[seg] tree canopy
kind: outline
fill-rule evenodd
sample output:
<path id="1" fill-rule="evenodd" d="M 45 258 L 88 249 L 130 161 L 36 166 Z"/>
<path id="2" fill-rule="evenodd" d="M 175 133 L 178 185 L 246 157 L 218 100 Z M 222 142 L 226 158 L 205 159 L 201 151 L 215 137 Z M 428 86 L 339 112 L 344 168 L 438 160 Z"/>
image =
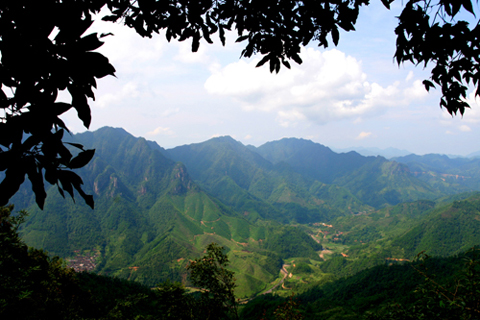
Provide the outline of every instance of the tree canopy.
<path id="1" fill-rule="evenodd" d="M 133 29 L 142 37 L 151 37 L 163 30 L 168 41 L 172 39 L 192 41 L 192 51 L 197 51 L 202 40 L 212 44 L 212 36 L 218 33 L 221 43 L 226 44 L 225 31 L 234 30 L 238 33 L 237 42 L 246 43 L 240 56 L 248 58 L 255 54 L 263 55 L 257 67 L 268 63 L 271 72 L 279 72 L 282 65 L 290 69 L 290 60 L 302 63 L 299 53 L 302 46 L 314 43 L 327 48 L 330 40 L 336 46 L 340 39 L 340 30 L 353 31 L 362 6 L 369 6 L 370 0 L 251 0 L 247 1 L 229 0 L 161 0 L 3 0 L 0 5 L 0 110 L 0 171 L 5 173 L 0 186 L 0 205 L 5 205 L 28 176 L 38 204 L 42 209 L 46 195 L 44 181 L 57 186 L 62 196 L 66 192 L 73 198 L 75 189 L 93 209 L 93 197 L 82 190 L 83 181 L 73 170 L 84 166 L 94 157 L 94 150 L 86 150 L 79 144 L 69 143 L 64 134 L 68 129 L 59 116 L 73 108 L 85 127 L 89 127 L 91 119 L 89 100 L 96 98 L 93 91 L 97 86 L 97 80 L 116 72 L 107 57 L 96 51 L 107 34 L 88 34 L 88 29 L 102 9 L 103 20 L 121 23 Z M 470 15 L 472 20 L 477 20 L 471 0 L 410 0 L 405 3 L 396 28 L 397 49 L 394 55 L 398 64 L 409 62 L 431 68 L 431 76 L 423 82 L 426 89 L 438 86 L 443 94 L 439 105 L 453 115 L 458 113 L 462 115 L 469 106 L 465 100 L 469 85 L 476 87 L 475 95 L 479 96 L 480 29 L 478 21 L 472 25 L 462 18 Z M 58 98 L 59 93 L 68 93 L 72 102 L 61 102 Z M 380 0 L 388 10 L 394 0 Z"/>

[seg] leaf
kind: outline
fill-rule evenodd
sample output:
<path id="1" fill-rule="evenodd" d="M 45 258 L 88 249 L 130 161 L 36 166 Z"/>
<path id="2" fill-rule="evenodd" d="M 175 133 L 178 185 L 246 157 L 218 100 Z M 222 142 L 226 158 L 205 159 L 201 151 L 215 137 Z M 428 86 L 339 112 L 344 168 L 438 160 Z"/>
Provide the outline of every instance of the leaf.
<path id="1" fill-rule="evenodd" d="M 57 186 L 58 191 L 61 195 L 65 200 L 65 195 L 63 191 L 60 187 L 61 186 L 57 185 Z"/>
<path id="2" fill-rule="evenodd" d="M 200 44 L 200 35 L 197 31 L 193 36 L 192 43 L 192 52 L 197 52 L 199 48 Z"/>
<path id="3" fill-rule="evenodd" d="M 76 87 L 74 86 L 69 86 L 68 89 L 72 97 L 72 104 L 73 106 L 77 111 L 78 116 L 82 121 L 85 127 L 88 129 L 91 122 L 91 111 L 89 106 L 87 100 L 86 96 Z"/>
<path id="4" fill-rule="evenodd" d="M 7 108 L 8 106 L 8 99 L 6 95 L 3 90 L 0 89 L 0 108 Z"/>
<path id="5" fill-rule="evenodd" d="M 55 148 L 57 148 L 59 150 L 57 151 L 60 156 L 60 163 L 65 164 L 69 163 L 70 162 L 72 158 L 72 154 L 70 152 L 60 140 L 56 145 Z"/>
<path id="6" fill-rule="evenodd" d="M 23 142 L 23 146 L 24 150 L 29 150 L 34 146 L 40 143 L 40 139 L 35 135 L 31 135 Z"/>
<path id="7" fill-rule="evenodd" d="M 81 50 L 86 51 L 92 51 L 97 49 L 103 45 L 103 42 L 98 39 L 97 33 L 92 33 L 80 39 L 79 44 L 81 46 Z"/>
<path id="8" fill-rule="evenodd" d="M 257 64 L 256 67 L 260 67 L 264 65 L 269 59 L 270 58 L 269 55 L 264 56 Z"/>
<path id="9" fill-rule="evenodd" d="M 86 193 L 82 190 L 81 186 L 83 182 L 80 176 L 79 177 L 76 173 L 69 171 L 62 171 L 62 177 L 67 180 L 70 184 L 70 188 L 73 186 L 82 197 L 89 206 L 93 209 L 94 209 L 94 201 L 93 196 L 85 194 Z M 73 200 L 73 189 L 71 194 Z M 62 184 L 63 186 L 63 181 Z"/>
<path id="10" fill-rule="evenodd" d="M 60 118 L 56 118 L 54 121 L 54 124 L 58 126 L 66 131 L 70 133 L 70 132 L 65 123 Z"/>
<path id="11" fill-rule="evenodd" d="M 25 172 L 22 166 L 24 164 L 19 164 L 17 161 L 17 164 L 9 166 L 5 173 L 5 177 L 0 184 L 0 206 L 4 206 L 7 205 L 11 197 L 19 190 L 20 186 L 25 180 Z"/>
<path id="12" fill-rule="evenodd" d="M 72 183 L 71 178 L 67 173 L 74 173 L 72 172 L 71 172 L 63 170 L 59 170 L 58 173 L 59 174 L 58 176 L 61 183 L 62 187 L 63 190 L 69 193 L 73 201 L 75 202 L 74 196 Z"/>
<path id="13" fill-rule="evenodd" d="M 110 64 L 108 59 L 99 52 L 88 52 L 83 55 L 84 63 L 88 66 L 89 70 L 94 70 L 93 75 L 97 78 L 102 78 L 108 75 L 114 75 L 115 71 L 116 71 L 114 67 Z"/>
<path id="14" fill-rule="evenodd" d="M 203 30 L 203 36 L 206 41 L 210 44 L 213 44 L 213 41 L 211 40 L 209 32 L 207 27 L 206 26 Z"/>
<path id="15" fill-rule="evenodd" d="M 458 2 L 461 0 L 456 0 L 454 1 L 453 1 L 451 5 L 452 5 L 452 17 L 456 15 L 459 11 L 461 7 L 461 4 Z"/>
<path id="16" fill-rule="evenodd" d="M 89 149 L 80 153 L 74 158 L 73 158 L 67 166 L 71 169 L 77 169 L 85 166 L 93 157 L 95 153 L 95 149 Z"/>
<path id="17" fill-rule="evenodd" d="M 45 170 L 45 180 L 52 185 L 57 184 L 58 180 L 58 177 L 56 168 L 48 167 Z"/>
<path id="18" fill-rule="evenodd" d="M 240 36 L 236 39 L 235 43 L 236 41 L 236 43 L 241 42 L 249 38 L 249 36 L 247 35 L 242 35 L 244 36 Z"/>
<path id="19" fill-rule="evenodd" d="M 270 60 L 270 71 L 272 74 L 275 69 L 275 58 L 272 57 Z"/>
<path id="20" fill-rule="evenodd" d="M 99 38 L 103 38 L 109 36 L 114 36 L 114 34 L 110 32 L 106 33 L 101 33 L 99 37 Z"/>
<path id="21" fill-rule="evenodd" d="M 339 38 L 340 37 L 338 29 L 339 28 L 333 27 L 331 31 L 332 38 L 335 45 L 336 46 L 338 46 Z"/>
<path id="22" fill-rule="evenodd" d="M 425 80 L 422 82 L 425 87 L 426 90 L 429 91 L 431 87 L 435 88 L 435 86 L 432 82 L 428 80 Z"/>
<path id="23" fill-rule="evenodd" d="M 55 102 L 53 106 L 54 110 L 53 114 L 57 116 L 62 114 L 71 109 L 72 107 L 72 105 L 67 103 L 59 102 Z"/>
<path id="24" fill-rule="evenodd" d="M 36 168 L 35 160 L 32 158 L 33 161 L 29 161 L 27 175 L 32 184 L 32 189 L 35 195 L 35 199 L 38 206 L 43 210 L 45 200 L 47 195 L 45 191 L 44 181 L 43 180 L 43 176 L 40 169 Z"/>
<path id="25" fill-rule="evenodd" d="M 381 0 L 383 4 L 386 8 L 390 10 L 390 4 L 391 0 Z"/>
<path id="26" fill-rule="evenodd" d="M 475 14 L 473 10 L 472 2 L 469 0 L 464 0 L 463 3 L 463 7 L 469 12 L 475 16 Z"/>
<path id="27" fill-rule="evenodd" d="M 72 39 L 78 38 L 92 25 L 93 21 L 90 19 L 85 19 L 83 20 L 78 20 L 73 23 L 64 23 L 60 26 L 58 26 L 60 30 L 58 34 L 56 35 L 55 40 L 56 43 L 66 43 Z"/>
<path id="28" fill-rule="evenodd" d="M 77 189 L 77 190 L 82 197 L 86 203 L 87 205 L 91 207 L 91 209 L 94 209 L 94 200 L 92 195 L 88 195 L 84 193 L 82 189 Z"/>
<path id="29" fill-rule="evenodd" d="M 223 46 L 225 46 L 226 41 L 225 34 L 224 26 L 222 25 L 220 25 L 219 28 L 219 37 Z"/>
<path id="30" fill-rule="evenodd" d="M 303 64 L 301 63 L 303 62 L 299 55 L 295 53 L 295 54 L 292 55 L 292 59 L 299 64 Z"/>
<path id="31" fill-rule="evenodd" d="M 112 15 L 108 15 L 110 16 L 105 16 L 100 19 L 103 21 L 108 21 L 115 22 L 122 16 Z"/>
<path id="32" fill-rule="evenodd" d="M 452 16 L 452 13 L 451 8 L 449 3 L 446 3 L 442 6 L 444 6 L 445 10 L 448 15 Z"/>
<path id="33" fill-rule="evenodd" d="M 65 143 L 73 146 L 79 149 L 84 150 L 83 145 L 76 143 L 65 142 Z"/>

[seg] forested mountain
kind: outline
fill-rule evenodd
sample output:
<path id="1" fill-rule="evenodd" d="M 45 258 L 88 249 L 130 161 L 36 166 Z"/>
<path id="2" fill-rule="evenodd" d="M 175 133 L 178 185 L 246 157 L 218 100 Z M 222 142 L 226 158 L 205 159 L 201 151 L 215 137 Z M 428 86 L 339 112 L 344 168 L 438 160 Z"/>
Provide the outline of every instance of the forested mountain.
<path id="1" fill-rule="evenodd" d="M 290 138 L 267 143 L 257 148 L 259 153 L 274 163 L 288 162 L 292 169 L 306 177 L 311 177 L 325 183 L 337 185 L 344 187 L 364 203 L 373 207 L 378 208 L 389 205 L 394 205 L 401 202 L 422 199 L 432 199 L 442 195 L 439 191 L 432 188 L 427 184 L 412 176 L 407 166 L 387 160 L 382 157 L 364 157 L 353 151 L 346 153 L 337 154 L 325 146 L 307 140 Z"/>
<path id="2" fill-rule="evenodd" d="M 343 153 L 347 152 L 354 151 L 364 156 L 381 156 L 387 159 L 391 159 L 395 157 L 400 157 L 412 154 L 411 152 L 391 147 L 384 149 L 373 147 L 365 148 L 367 147 L 351 147 L 349 148 L 332 148 L 332 150 L 338 153 Z"/>
<path id="3" fill-rule="evenodd" d="M 206 245 L 214 241 L 227 248 L 238 283 L 237 295 L 244 298 L 275 286 L 283 276 L 279 271 L 283 264 L 296 266 L 294 272 L 307 272 L 302 284 L 286 280 L 292 286 L 301 288 L 329 278 L 352 274 L 390 259 L 410 259 L 420 250 L 436 248 L 435 254 L 458 253 L 477 242 L 478 199 L 470 194 L 445 197 L 452 192 L 445 192 L 416 177 L 405 164 L 378 157 L 364 157 L 354 152 L 338 154 L 319 144 L 300 139 L 283 139 L 258 147 L 246 146 L 229 137 L 214 138 L 205 142 L 165 150 L 153 142 L 134 137 L 122 129 L 104 128 L 96 131 L 66 137 L 66 141 L 82 143 L 87 148 L 96 148 L 95 156 L 88 166 L 79 171 L 87 193 L 94 194 L 95 210 L 91 210 L 81 199 L 75 203 L 63 197 L 50 185 L 44 211 L 37 208 L 26 184 L 13 200 L 17 209 L 28 208 L 30 215 L 22 230 L 22 236 L 29 245 L 47 250 L 52 254 L 68 257 L 87 253 L 96 256 L 96 272 L 139 281 L 151 285 L 168 279 L 186 282 L 185 264 L 188 260 L 199 256 Z M 474 165 L 457 167 L 474 169 Z M 442 243 L 447 233 L 450 240 Z"/>
<path id="4" fill-rule="evenodd" d="M 267 219 L 273 219 L 285 223 L 293 221 L 305 223 L 328 220 L 336 216 L 372 209 L 360 201 L 346 189 L 336 186 L 327 184 L 295 172 L 290 165 L 284 162 L 274 164 L 230 137 L 220 137 L 201 143 L 183 146 L 167 150 L 168 155 L 172 158 L 185 164 L 192 176 L 203 188 L 253 221 L 258 218 Z"/>
<path id="5" fill-rule="evenodd" d="M 458 254 L 480 244 L 480 193 L 468 198 L 468 199 L 454 202 L 434 210 L 419 224 L 394 241 L 393 240 L 392 245 L 404 248 L 405 256 L 412 257 L 420 251 L 427 251 L 430 255 L 441 256 L 446 256 Z"/>
<path id="6" fill-rule="evenodd" d="M 393 158 L 394 161 L 408 165 L 412 173 L 419 179 L 426 182 L 430 185 L 444 193 L 451 194 L 473 190 L 480 190 L 480 158 L 451 158 L 445 155 L 431 154 L 420 156 L 412 154 L 404 157 Z"/>
<path id="7" fill-rule="evenodd" d="M 342 275 L 352 275 L 366 268 L 388 262 L 411 261 L 421 252 L 434 256 L 446 257 L 460 253 L 480 244 L 480 193 L 466 193 L 449 198 L 445 198 L 434 201 L 423 200 L 402 204 L 361 215 L 340 217 L 330 223 L 337 232 L 330 237 L 330 243 L 322 242 L 325 246 L 332 248 L 340 247 L 345 255 L 336 255 L 322 264 L 322 271 Z M 318 233 L 316 229 L 311 230 Z"/>
<path id="8" fill-rule="evenodd" d="M 307 176 L 310 176 L 325 183 L 332 183 L 337 178 L 344 176 L 368 163 L 374 161 L 374 157 L 365 157 L 353 151 L 346 153 L 336 153 L 327 147 L 322 145 L 308 140 L 292 138 L 283 138 L 285 139 L 266 143 L 256 149 L 263 157 L 276 164 L 282 162 L 288 163 L 295 171 Z"/>
<path id="9" fill-rule="evenodd" d="M 79 172 L 85 182 L 85 191 L 94 194 L 96 209 L 92 210 L 80 201 L 74 204 L 71 200 L 62 198 L 54 186 L 49 189 L 45 208 L 42 212 L 34 204 L 29 207 L 30 216 L 22 231 L 23 238 L 30 245 L 48 250 L 52 254 L 68 257 L 77 252 L 94 252 L 101 257 L 96 270 L 104 274 L 119 276 L 152 285 L 167 280 L 185 280 L 185 265 L 189 258 L 198 257 L 207 243 L 216 242 L 231 250 L 232 267 L 242 285 L 238 293 L 249 295 L 264 289 L 266 285 L 278 277 L 282 259 L 286 257 L 275 243 L 282 238 L 275 235 L 284 233 L 283 228 L 274 222 L 266 221 L 260 224 L 254 224 L 246 219 L 244 213 L 235 210 L 205 192 L 191 179 L 185 166 L 165 157 L 161 148 L 141 138 L 135 138 L 121 129 L 103 128 L 98 131 L 75 135 L 70 142 L 80 142 L 87 148 L 96 148 L 95 157 L 88 166 Z M 310 238 L 306 243 L 304 238 L 298 237 L 298 246 L 306 247 L 305 254 L 310 255 L 322 248 Z M 19 203 L 31 203 L 31 197 L 21 192 L 17 197 Z M 295 246 L 297 239 L 291 238 L 291 243 Z"/>

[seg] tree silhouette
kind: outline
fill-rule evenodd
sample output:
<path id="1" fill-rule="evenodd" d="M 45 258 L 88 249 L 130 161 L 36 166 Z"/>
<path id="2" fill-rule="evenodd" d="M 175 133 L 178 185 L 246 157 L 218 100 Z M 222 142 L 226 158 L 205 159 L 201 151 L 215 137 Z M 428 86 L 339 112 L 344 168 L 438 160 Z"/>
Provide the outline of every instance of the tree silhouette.
<path id="1" fill-rule="evenodd" d="M 85 127 L 89 127 L 91 119 L 89 100 L 95 97 L 96 80 L 114 74 L 115 70 L 106 57 L 96 51 L 102 44 L 103 35 L 86 33 L 96 15 L 103 7 L 107 12 L 103 20 L 122 23 L 135 30 L 141 37 L 150 37 L 164 29 L 167 40 L 191 40 L 193 52 L 197 51 L 202 40 L 212 44 L 212 36 L 217 33 L 222 44 L 226 44 L 225 31 L 236 30 L 238 35 L 237 42 L 245 42 L 241 57 L 250 57 L 256 53 L 263 56 L 257 66 L 268 63 L 271 72 L 279 72 L 282 65 L 290 69 L 290 60 L 301 63 L 299 54 L 301 47 L 313 42 L 322 47 L 328 47 L 330 39 L 336 46 L 340 38 L 339 30 L 353 31 L 361 7 L 369 4 L 370 0 L 251 0 L 247 1 L 231 0 L 46 0 L 3 0 L 0 4 L 0 110 L 0 171 L 5 173 L 0 186 L 0 205 L 5 205 L 18 190 L 26 175 L 31 182 L 37 203 L 42 209 L 46 197 L 44 181 L 57 186 L 62 196 L 66 192 L 73 198 L 75 189 L 93 209 L 93 197 L 85 194 L 82 188 L 83 181 L 73 170 L 84 166 L 93 158 L 94 150 L 84 150 L 83 146 L 67 142 L 64 132 L 69 130 L 59 116 L 72 108 L 76 110 Z M 477 87 L 475 95 L 479 95 L 480 28 L 477 22 L 472 28 L 466 20 L 456 20 L 462 11 L 476 20 L 471 0 L 409 0 L 405 4 L 396 29 L 397 49 L 394 55 L 399 65 L 409 61 L 417 65 L 432 66 L 431 77 L 423 82 L 427 90 L 438 85 L 443 93 L 439 105 L 453 115 L 459 113 L 463 115 L 468 105 L 465 100 L 468 84 Z M 60 92 L 67 93 L 71 99 L 70 103 L 59 102 L 57 97 Z M 380 0 L 388 10 L 394 0 Z M 72 148 L 79 152 L 72 156 Z"/>
<path id="2" fill-rule="evenodd" d="M 196 312 L 199 319 L 238 319 L 237 305 L 234 293 L 235 285 L 234 273 L 226 269 L 229 263 L 227 255 L 223 252 L 224 248 L 219 246 L 215 243 L 211 243 L 206 248 L 206 252 L 204 256 L 190 262 L 187 266 L 187 270 L 190 274 L 189 276 L 194 286 L 198 287 L 200 291 L 200 298 L 197 299 Z"/>

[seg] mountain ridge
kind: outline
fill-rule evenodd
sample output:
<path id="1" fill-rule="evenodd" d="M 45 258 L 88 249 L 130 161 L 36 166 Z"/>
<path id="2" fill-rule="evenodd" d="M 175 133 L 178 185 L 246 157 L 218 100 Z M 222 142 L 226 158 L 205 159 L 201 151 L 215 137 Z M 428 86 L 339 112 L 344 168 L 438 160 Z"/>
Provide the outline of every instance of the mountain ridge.
<path id="1" fill-rule="evenodd" d="M 284 259 L 311 259 L 308 261 L 322 261 L 321 246 L 310 232 L 310 225 L 332 222 L 336 219 L 369 216 L 405 201 L 425 201 L 447 195 L 415 177 L 406 164 L 387 160 L 382 157 L 364 157 L 354 152 L 338 155 L 326 147 L 311 141 L 292 138 L 273 142 L 262 148 L 246 146 L 230 137 L 219 137 L 200 143 L 165 149 L 143 138 L 135 138 L 122 129 L 104 128 L 70 137 L 71 142 L 83 143 L 86 148 L 96 148 L 96 153 L 92 161 L 78 172 L 85 184 L 85 190 L 94 196 L 97 208 L 93 211 L 80 201 L 75 204 L 70 200 L 63 199 L 53 186 L 49 187 L 44 212 L 36 208 L 26 185 L 15 198 L 21 205 L 29 204 L 30 216 L 21 232 L 29 245 L 44 248 L 63 257 L 71 257 L 75 251 L 96 252 L 99 257 L 97 272 L 143 282 L 152 285 L 167 279 L 185 281 L 185 266 L 188 260 L 199 256 L 206 245 L 214 241 L 227 248 L 232 265 L 242 284 L 239 290 L 240 296 L 256 295 L 281 276 L 279 271 Z M 341 258 L 324 261 L 324 267 L 328 269 Z M 361 237 L 368 229 L 356 231 L 350 235 Z M 379 253 L 371 262 L 381 261 L 386 253 Z M 339 163 L 346 163 L 346 167 L 334 172 Z M 330 183 L 318 180 L 325 175 Z M 373 233 L 372 237 L 379 236 L 379 231 Z"/>

